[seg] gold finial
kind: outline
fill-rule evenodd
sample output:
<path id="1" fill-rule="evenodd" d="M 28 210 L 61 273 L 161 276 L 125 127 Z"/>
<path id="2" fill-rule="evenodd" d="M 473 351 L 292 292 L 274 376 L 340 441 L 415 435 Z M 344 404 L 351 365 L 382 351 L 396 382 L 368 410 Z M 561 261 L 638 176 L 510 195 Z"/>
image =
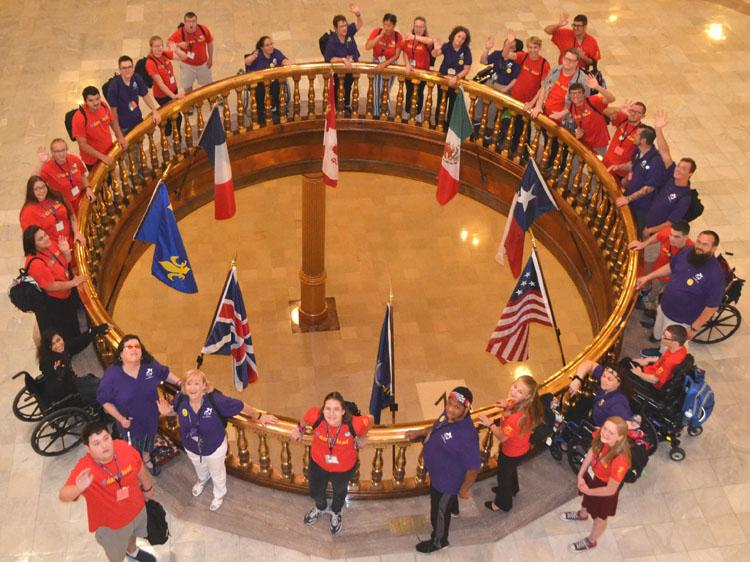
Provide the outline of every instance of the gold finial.
<path id="1" fill-rule="evenodd" d="M 167 178 L 172 166 L 172 162 L 169 162 L 166 167 L 161 177 L 161 181 L 164 182 L 166 179 Z"/>

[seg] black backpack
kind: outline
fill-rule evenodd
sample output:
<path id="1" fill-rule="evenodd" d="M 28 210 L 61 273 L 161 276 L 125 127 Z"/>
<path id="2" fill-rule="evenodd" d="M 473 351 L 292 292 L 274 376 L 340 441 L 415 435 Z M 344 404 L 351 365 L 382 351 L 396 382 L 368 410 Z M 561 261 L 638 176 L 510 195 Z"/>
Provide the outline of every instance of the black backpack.
<path id="1" fill-rule="evenodd" d="M 145 84 L 147 88 L 151 88 L 153 84 L 153 81 L 146 68 L 146 64 L 148 60 L 152 58 L 151 56 L 141 58 L 135 63 L 135 67 L 134 72 L 142 79 Z M 153 59 L 157 66 L 158 67 L 159 62 L 155 59 Z"/>
<path id="2" fill-rule="evenodd" d="M 65 120 L 65 127 L 71 140 L 76 141 L 72 128 L 72 123 L 76 112 L 80 111 L 84 118 L 84 121 L 87 126 L 87 117 L 86 113 L 80 105 L 78 107 L 67 112 L 66 111 L 64 122 Z"/>
<path id="3" fill-rule="evenodd" d="M 222 422 L 224 427 L 226 428 L 228 423 L 228 418 L 223 415 L 217 405 L 214 398 L 214 393 L 221 395 L 223 394 L 219 391 L 215 389 L 214 390 L 206 394 L 207 398 L 213 409 L 217 414 Z M 180 394 L 178 399 L 174 406 L 175 413 L 179 411 L 179 409 L 187 398 L 185 394 Z"/>
<path id="4" fill-rule="evenodd" d="M 325 57 L 326 48 L 330 38 L 334 32 L 329 30 L 319 37 L 319 47 L 321 54 Z"/>
<path id="5" fill-rule="evenodd" d="M 154 500 L 148 499 L 145 504 L 147 515 L 147 539 L 150 544 L 155 545 L 166 544 L 170 535 L 168 525 L 166 518 L 166 512 L 161 504 Z"/>
<path id="6" fill-rule="evenodd" d="M 114 73 L 113 76 L 108 79 L 102 86 L 101 94 L 104 99 L 107 99 L 108 94 L 110 85 L 112 84 L 114 80 L 120 77 L 119 73 Z M 117 88 L 119 91 L 119 83 Z"/>
<path id="7" fill-rule="evenodd" d="M 641 445 L 634 444 L 631 440 L 631 464 L 630 468 L 625 475 L 623 481 L 629 483 L 635 483 L 641 475 L 648 461 L 649 456 L 645 448 Z"/>
<path id="8" fill-rule="evenodd" d="M 689 196 L 690 196 L 690 203 L 684 219 L 689 222 L 694 220 L 703 214 L 704 206 L 701 201 L 699 194 L 697 190 L 691 188 Z"/>
<path id="9" fill-rule="evenodd" d="M 350 414 L 349 421 L 346 422 L 350 430 L 352 436 L 356 438 L 357 434 L 354 428 L 352 419 L 350 418 L 353 416 L 360 416 L 361 413 L 356 403 L 348 401 L 344 401 L 345 411 Z M 318 417 L 311 427 L 313 431 L 321 424 L 324 419 L 322 410 Z"/>
<path id="10" fill-rule="evenodd" d="M 23 312 L 37 312 L 41 310 L 46 306 L 48 297 L 32 277 L 28 275 L 28 268 L 23 268 L 19 270 L 19 275 L 12 282 L 9 292 L 9 297 L 13 305 Z M 34 257 L 29 262 L 28 266 L 35 260 L 42 260 L 38 257 Z"/>

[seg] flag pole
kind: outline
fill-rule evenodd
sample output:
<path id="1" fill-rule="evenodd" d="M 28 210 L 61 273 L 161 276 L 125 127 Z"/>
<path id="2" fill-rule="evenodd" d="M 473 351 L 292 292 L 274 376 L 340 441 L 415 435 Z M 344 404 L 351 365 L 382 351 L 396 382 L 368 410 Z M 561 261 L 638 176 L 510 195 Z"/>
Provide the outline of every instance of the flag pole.
<path id="1" fill-rule="evenodd" d="M 555 332 L 562 363 L 563 366 L 567 365 L 561 341 L 561 332 L 557 324 L 551 300 L 550 293 L 548 289 L 548 285 L 546 281 L 538 254 L 537 255 L 537 263 L 542 282 L 544 285 L 552 321 Z M 536 251 L 536 241 L 531 229 L 530 228 L 529 233 L 531 237 L 532 251 Z"/>
<path id="2" fill-rule="evenodd" d="M 204 339 L 204 343 L 208 339 L 214 326 L 227 290 L 229 280 L 232 273 L 236 266 L 236 260 L 237 256 L 236 252 L 231 262 L 230 269 L 228 273 L 213 315 L 214 319 L 210 325 L 208 332 Z M 201 350 L 196 360 L 196 369 L 199 369 L 202 365 L 204 358 L 203 352 Z"/>
<path id="3" fill-rule="evenodd" d="M 396 413 L 398 409 L 398 405 L 395 400 L 395 391 L 396 387 L 395 382 L 395 363 L 394 356 L 393 333 L 393 293 L 392 286 L 389 282 L 389 298 L 388 302 L 389 308 L 389 334 L 388 343 L 390 347 L 389 354 L 390 363 L 389 368 L 391 376 L 391 398 L 389 407 L 391 412 L 392 424 L 396 425 Z M 392 454 L 393 468 L 395 471 L 396 463 L 396 448 L 394 443 L 392 446 Z"/>

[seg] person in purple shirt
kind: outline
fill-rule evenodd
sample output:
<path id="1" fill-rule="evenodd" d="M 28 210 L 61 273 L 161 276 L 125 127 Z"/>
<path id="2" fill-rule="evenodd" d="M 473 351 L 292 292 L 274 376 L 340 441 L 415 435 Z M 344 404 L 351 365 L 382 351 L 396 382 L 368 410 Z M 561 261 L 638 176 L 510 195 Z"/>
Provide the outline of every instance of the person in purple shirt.
<path id="1" fill-rule="evenodd" d="M 677 163 L 672 158 L 669 146 L 663 133 L 663 129 L 668 124 L 666 112 L 660 111 L 655 115 L 654 126 L 656 133 L 656 146 L 666 168 L 665 176 L 666 180 L 655 195 L 647 213 L 643 233 L 644 239 L 666 227 L 675 221 L 684 219 L 687 214 L 691 202 L 690 189 L 690 180 L 697 167 L 695 162 L 692 158 L 684 157 Z"/>
<path id="2" fill-rule="evenodd" d="M 179 383 L 179 378 L 153 358 L 147 351 L 138 336 L 129 334 L 124 336 L 117 347 L 115 363 L 106 369 L 97 392 L 97 400 L 106 412 L 115 419 L 117 433 L 141 453 L 145 465 L 155 476 L 159 471 L 158 465 L 151 462 L 151 453 L 158 427 L 159 415 L 157 404 L 157 388 L 164 381 L 175 384 Z"/>
<path id="3" fill-rule="evenodd" d="M 262 36 L 256 43 L 255 50 L 244 58 L 246 72 L 258 71 L 281 66 L 286 66 L 291 63 L 286 56 L 280 51 L 274 48 L 274 44 L 271 36 Z M 265 84 L 261 82 L 256 85 L 255 94 L 257 105 L 258 117 L 258 121 L 261 125 L 265 124 L 266 119 L 265 112 Z M 279 91 L 280 85 L 278 80 L 273 80 L 270 85 L 270 91 L 272 102 L 273 119 L 277 123 L 279 119 Z M 290 101 L 287 95 L 287 103 Z"/>
<path id="4" fill-rule="evenodd" d="M 146 104 L 152 111 L 152 117 L 154 124 L 158 125 L 161 119 L 158 113 L 159 106 L 151 94 L 140 76 L 136 74 L 133 59 L 126 55 L 122 55 L 118 60 L 119 76 L 115 76 L 109 83 L 105 96 L 108 103 L 123 135 L 125 135 L 143 120 L 138 98 L 143 97 Z"/>
<path id="5" fill-rule="evenodd" d="M 365 24 L 358 4 L 353 3 L 349 6 L 357 21 L 349 24 L 345 16 L 340 14 L 333 17 L 334 32 L 330 33 L 323 58 L 326 62 L 343 63 L 348 69 L 353 62 L 358 62 L 360 54 L 353 35 Z M 351 90 L 353 82 L 353 76 L 347 73 L 344 77 L 344 88 L 345 110 L 346 117 L 351 115 Z M 338 100 L 339 84 L 339 74 L 334 74 L 335 95 Z"/>
<path id="6" fill-rule="evenodd" d="M 466 77 L 472 66 L 472 56 L 470 48 L 471 38 L 470 32 L 465 26 L 455 26 L 451 32 L 447 42 L 443 43 L 439 40 L 435 41 L 436 48 L 432 52 L 433 57 L 444 56 L 439 69 L 440 74 L 448 75 L 448 89 L 445 93 L 448 105 L 445 117 L 445 126 L 449 125 L 457 92 L 456 87 L 458 81 Z M 443 94 L 443 89 L 439 87 L 437 97 L 435 119 L 437 125 Z"/>
<path id="7" fill-rule="evenodd" d="M 625 191 L 623 196 L 617 198 L 616 205 L 620 207 L 628 205 L 636 223 L 637 232 L 641 233 L 645 227 L 646 217 L 657 190 L 664 184 L 666 177 L 666 168 L 661 155 L 655 146 L 656 132 L 652 127 L 642 124 L 638 131 L 638 137 L 637 149 L 634 153 L 630 163 L 612 166 L 613 169 L 626 171 L 630 172 L 629 177 L 624 183 Z"/>
<path id="8" fill-rule="evenodd" d="M 447 547 L 451 513 L 456 511 L 459 497 L 466 499 L 471 498 L 471 487 L 475 481 L 481 465 L 479 444 L 477 431 L 469 415 L 473 396 L 467 387 L 455 387 L 448 397 L 444 411 L 430 429 L 408 431 L 405 436 L 409 441 L 421 437 L 425 438 L 423 450 L 424 465 L 430 477 L 431 507 L 431 521 L 433 529 L 430 539 L 423 541 L 416 545 L 416 550 L 423 553 L 429 553 Z"/>
<path id="9" fill-rule="evenodd" d="M 597 427 L 601 427 L 606 419 L 612 416 L 619 416 L 628 421 L 632 419 L 633 415 L 627 395 L 629 394 L 629 380 L 624 371 L 609 365 L 602 365 L 587 359 L 580 363 L 568 388 L 571 397 L 578 393 L 586 377 L 590 376 L 599 382 L 600 387 L 593 395 L 582 401 L 576 410 L 580 407 L 580 411 L 591 412 L 592 421 Z"/>
<path id="10" fill-rule="evenodd" d="M 226 420 L 239 414 L 243 414 L 263 425 L 278 423 L 278 418 L 269 414 L 264 414 L 241 401 L 224 395 L 210 386 L 204 372 L 194 369 L 187 372 L 181 391 L 177 393 L 171 404 L 163 398 L 158 401 L 158 411 L 163 416 L 177 416 L 181 442 L 194 466 L 198 480 L 192 487 L 192 495 L 196 497 L 202 493 L 209 479 L 213 481 L 213 499 L 209 508 L 213 512 L 219 509 L 227 492 L 225 460 L 228 446 L 225 432 Z"/>
<path id="11" fill-rule="evenodd" d="M 491 64 L 493 68 L 493 74 L 484 84 L 507 94 L 512 90 L 520 73 L 521 66 L 515 62 L 515 58 L 509 58 L 510 54 L 523 51 L 523 42 L 519 39 L 505 40 L 502 50 L 489 51 L 494 47 L 494 37 L 489 37 L 486 42 L 484 50 L 480 58 L 480 63 L 485 65 Z M 492 132 L 497 112 L 496 106 L 491 103 L 489 107 L 486 126 L 487 136 Z M 475 128 L 480 125 L 484 104 L 482 98 L 478 97 L 475 106 L 473 120 Z"/>
<path id="12" fill-rule="evenodd" d="M 666 327 L 675 324 L 684 326 L 688 331 L 690 340 L 715 313 L 721 305 L 726 285 L 726 279 L 721 266 L 714 254 L 719 243 L 719 236 L 715 231 L 707 230 L 699 234 L 693 247 L 686 248 L 671 258 L 670 262 L 646 275 L 638 278 L 635 288 L 639 289 L 653 279 L 666 276 L 671 276 L 663 292 L 661 302 L 657 309 L 657 313 L 653 331 L 653 339 L 659 341 Z"/>

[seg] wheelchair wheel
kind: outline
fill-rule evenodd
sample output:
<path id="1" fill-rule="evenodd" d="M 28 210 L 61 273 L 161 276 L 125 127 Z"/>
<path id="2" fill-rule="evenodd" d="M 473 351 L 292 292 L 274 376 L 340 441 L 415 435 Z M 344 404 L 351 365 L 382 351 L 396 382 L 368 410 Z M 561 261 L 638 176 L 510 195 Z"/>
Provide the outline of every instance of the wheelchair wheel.
<path id="1" fill-rule="evenodd" d="M 676 462 L 680 462 L 685 459 L 686 454 L 684 450 L 679 447 L 675 447 L 669 452 L 670 459 Z"/>
<path id="2" fill-rule="evenodd" d="M 88 413 L 83 408 L 67 407 L 53 412 L 43 418 L 35 428 L 30 439 L 33 450 L 41 456 L 55 456 L 63 454 L 77 446 L 80 442 L 80 434 L 83 428 L 90 420 Z"/>
<path id="3" fill-rule="evenodd" d="M 708 321 L 700 331 L 694 336 L 693 341 L 706 344 L 718 343 L 727 339 L 733 335 L 739 328 L 742 320 L 740 311 L 734 305 L 728 304 L 723 304 L 715 314 Z"/>
<path id="4" fill-rule="evenodd" d="M 703 426 L 699 426 L 694 428 L 689 426 L 688 430 L 688 434 L 691 436 L 699 436 L 703 431 Z"/>
<path id="5" fill-rule="evenodd" d="M 563 452 L 561 448 L 556 444 L 552 444 L 549 448 L 550 453 L 553 458 L 557 461 L 561 461 L 563 456 Z"/>
<path id="6" fill-rule="evenodd" d="M 26 388 L 22 388 L 17 394 L 13 401 L 12 408 L 13 413 L 19 420 L 27 422 L 32 422 L 41 420 L 44 416 L 35 396 L 29 392 Z"/>
<path id="7" fill-rule="evenodd" d="M 572 471 L 577 474 L 580 469 L 589 447 L 579 442 L 569 444 L 567 455 L 568 463 Z"/>
<path id="8" fill-rule="evenodd" d="M 641 424 L 641 428 L 643 431 L 645 440 L 652 446 L 646 449 L 649 456 L 653 455 L 658 448 L 659 438 L 658 433 L 651 420 L 647 418 L 643 418 Z"/>

